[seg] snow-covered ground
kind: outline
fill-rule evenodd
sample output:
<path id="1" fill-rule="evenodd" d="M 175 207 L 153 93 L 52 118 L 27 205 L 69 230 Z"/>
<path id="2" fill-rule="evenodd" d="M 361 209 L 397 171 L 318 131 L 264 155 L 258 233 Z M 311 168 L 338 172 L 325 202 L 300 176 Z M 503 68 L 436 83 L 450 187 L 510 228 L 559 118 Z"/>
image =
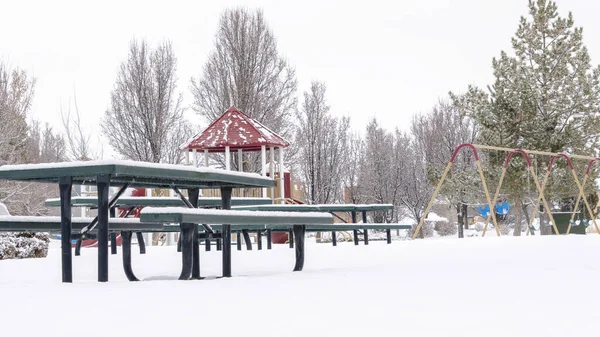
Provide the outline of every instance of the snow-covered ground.
<path id="1" fill-rule="evenodd" d="M 369 246 L 340 243 L 336 249 L 329 244 L 307 243 L 307 257 L 304 272 L 292 272 L 294 252 L 285 245 L 276 245 L 274 250 L 233 251 L 233 278 L 220 280 L 220 252 L 201 252 L 202 274 L 210 278 L 199 281 L 176 281 L 180 266 L 180 256 L 173 247 L 149 247 L 147 255 L 134 254 L 134 269 L 143 282 L 127 283 L 121 268 L 121 254 L 110 256 L 110 283 L 96 283 L 96 249 L 83 249 L 81 257 L 74 257 L 74 284 L 60 283 L 60 252 L 54 242 L 46 259 L 12 260 L 0 261 L 0 336 L 210 336 L 216 334 L 227 336 L 476 336 L 600 336 L 600 294 L 596 285 L 600 277 L 600 265 L 597 260 L 600 244 L 600 235 L 570 236 L 502 237 L 396 241 L 391 245 L 373 241 Z"/>

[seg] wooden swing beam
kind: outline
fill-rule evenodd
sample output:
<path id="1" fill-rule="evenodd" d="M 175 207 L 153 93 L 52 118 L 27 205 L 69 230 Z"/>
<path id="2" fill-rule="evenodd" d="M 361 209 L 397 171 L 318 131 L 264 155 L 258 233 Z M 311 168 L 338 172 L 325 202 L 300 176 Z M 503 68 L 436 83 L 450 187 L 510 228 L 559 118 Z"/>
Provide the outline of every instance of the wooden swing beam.
<path id="1" fill-rule="evenodd" d="M 584 192 L 583 187 L 586 184 L 592 164 L 600 159 L 592 156 L 578 155 L 574 154 L 568 155 L 564 153 L 556 153 L 532 150 L 526 150 L 520 149 L 529 154 L 535 154 L 539 155 L 552 156 L 545 176 L 541 188 L 537 186 L 539 193 L 536 207 L 533 209 L 534 215 L 542 198 L 545 204 L 546 203 L 543 193 L 555 159 L 559 157 L 562 157 L 566 159 L 574 180 L 579 190 L 578 198 L 572 214 L 571 219 L 566 234 L 570 234 L 571 225 L 576 213 L 577 208 L 581 199 L 583 199 L 590 218 L 591 218 L 598 233 L 600 234 L 600 230 L 587 199 Z M 580 183 L 571 161 L 572 159 L 585 160 L 589 160 L 585 176 L 584 175 L 583 183 Z M 474 144 L 472 145 L 476 148 L 508 152 L 514 151 L 514 149 L 484 145 Z M 552 222 L 556 234 L 558 234 L 554 220 L 548 208 L 545 207 Z M 528 236 L 530 233 L 530 228 L 533 223 L 534 217 L 532 215 L 527 231 Z"/>
<path id="2" fill-rule="evenodd" d="M 600 158 L 581 155 L 569 155 L 562 153 L 556 153 L 541 151 L 499 147 L 476 144 L 469 144 L 465 143 L 456 147 L 450 160 L 446 167 L 425 211 L 418 224 L 412 238 L 414 240 L 418 234 L 433 205 L 434 201 L 438 194 L 454 162 L 459 151 L 464 147 L 469 147 L 473 152 L 475 157 L 475 161 L 482 183 L 487 202 L 490 208 L 490 216 L 486 217 L 486 222 L 482 236 L 485 236 L 491 215 L 497 235 L 500 236 L 496 218 L 487 187 L 477 151 L 477 149 L 482 149 L 509 152 L 508 156 L 502 170 L 500 180 L 494 195 L 494 201 L 497 200 L 509 162 L 515 153 L 520 153 L 524 155 L 529 169 L 539 193 L 536 207 L 533 209 L 534 215 L 541 201 L 552 223 L 555 234 L 559 234 L 555 221 L 550 211 L 551 210 L 544 194 L 544 190 L 555 160 L 559 157 L 564 157 L 567 161 L 574 180 L 579 189 L 579 193 L 575 208 L 571 217 L 572 221 L 574 217 L 581 198 L 583 199 L 590 217 L 593 221 L 597 231 L 600 235 L 600 230 L 597 224 L 590 206 L 585 197 L 583 187 L 587 181 L 588 175 L 593 162 L 600 161 Z M 530 154 L 548 156 L 552 157 L 542 184 L 540 185 L 529 157 Z M 588 160 L 590 161 L 582 184 L 580 183 L 570 159 Z M 530 232 L 530 228 L 533 223 L 534 216 L 532 216 L 527 231 L 528 236 Z M 567 234 L 570 232 L 571 224 L 570 222 Z"/>

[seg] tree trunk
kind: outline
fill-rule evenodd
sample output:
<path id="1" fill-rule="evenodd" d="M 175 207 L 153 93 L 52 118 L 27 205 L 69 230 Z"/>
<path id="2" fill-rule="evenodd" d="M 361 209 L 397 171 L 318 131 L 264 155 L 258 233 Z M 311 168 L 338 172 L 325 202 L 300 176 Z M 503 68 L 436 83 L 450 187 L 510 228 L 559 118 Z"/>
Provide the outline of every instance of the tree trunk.
<path id="1" fill-rule="evenodd" d="M 466 204 L 462 204 L 462 211 L 463 217 L 464 229 L 468 229 L 468 205 Z"/>
<path id="2" fill-rule="evenodd" d="M 524 215 L 526 223 L 526 226 L 529 226 L 531 219 L 528 212 L 527 207 L 527 206 L 521 199 L 521 209 Z M 535 231 L 534 233 L 532 230 L 531 235 L 535 235 Z"/>
<path id="3" fill-rule="evenodd" d="M 418 237 L 422 239 L 426 238 L 425 237 L 424 234 L 424 228 L 420 228 L 422 229 L 419 231 Z M 417 219 L 417 223 L 420 223 L 421 219 L 421 217 L 418 217 Z M 425 224 L 424 222 L 422 227 L 426 225 Z"/>
<path id="4" fill-rule="evenodd" d="M 521 199 L 519 195 L 518 194 L 515 198 L 514 205 L 518 205 L 515 209 L 516 218 L 515 223 L 514 231 L 513 232 L 513 236 L 521 236 L 522 222 L 522 211 L 520 205 L 522 204 Z"/>
<path id="5" fill-rule="evenodd" d="M 463 222 L 464 215 L 462 211 L 463 205 L 460 201 L 456 206 L 457 212 L 458 234 L 458 238 L 464 238 L 464 220 Z"/>
<path id="6" fill-rule="evenodd" d="M 540 234 L 543 235 L 551 235 L 552 233 L 552 226 L 545 225 L 545 221 L 549 220 L 548 219 L 548 216 L 543 206 L 544 205 L 540 205 L 540 211 L 543 212 L 540 216 Z"/>

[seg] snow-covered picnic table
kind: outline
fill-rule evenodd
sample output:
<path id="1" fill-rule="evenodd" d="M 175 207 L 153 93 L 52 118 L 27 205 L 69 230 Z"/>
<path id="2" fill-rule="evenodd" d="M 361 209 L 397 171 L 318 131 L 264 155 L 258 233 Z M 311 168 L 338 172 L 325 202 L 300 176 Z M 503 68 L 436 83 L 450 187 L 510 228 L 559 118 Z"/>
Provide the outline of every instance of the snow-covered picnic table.
<path id="1" fill-rule="evenodd" d="M 274 180 L 257 174 L 222 170 L 203 167 L 199 168 L 190 166 L 117 160 L 101 160 L 94 161 L 14 165 L 0 166 L 0 180 L 53 183 L 58 184 L 60 193 L 61 220 L 62 282 L 72 282 L 72 264 L 71 235 L 72 231 L 71 194 L 73 184 L 80 185 L 96 185 L 98 192 L 97 202 L 98 216 L 87 226 L 82 229 L 84 233 L 96 227 L 98 235 L 98 282 L 108 282 L 108 262 L 109 210 L 128 187 L 172 188 L 189 208 L 198 206 L 199 189 L 208 188 L 221 188 L 221 208 L 231 209 L 231 196 L 233 188 L 261 187 L 271 187 L 275 185 Z M 193 244 L 198 245 L 197 235 L 192 235 L 193 231 L 198 231 L 198 226 L 182 226 L 182 235 L 196 238 L 182 247 L 183 260 L 182 267 L 182 276 L 194 266 L 199 265 L 199 249 L 192 249 Z M 226 244 L 223 247 L 223 276 L 231 276 L 231 246 Z M 223 224 L 222 233 L 224 242 L 229 242 L 231 235 L 231 227 Z M 119 191 L 109 200 L 109 186 L 120 186 Z M 181 193 L 180 188 L 188 189 L 188 199 Z M 207 225 L 207 230 L 212 231 Z"/>

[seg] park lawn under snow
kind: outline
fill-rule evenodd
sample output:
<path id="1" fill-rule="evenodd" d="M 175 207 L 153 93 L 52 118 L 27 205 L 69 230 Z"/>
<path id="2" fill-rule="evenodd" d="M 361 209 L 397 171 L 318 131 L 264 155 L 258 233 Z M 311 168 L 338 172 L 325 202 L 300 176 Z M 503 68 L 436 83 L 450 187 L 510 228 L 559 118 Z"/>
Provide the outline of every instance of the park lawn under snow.
<path id="1" fill-rule="evenodd" d="M 0 261 L 0 331 L 2 336 L 209 336 L 217 334 L 228 336 L 446 336 L 598 336 L 600 329 L 600 294 L 596 285 L 600 277 L 600 266 L 597 261 L 600 244 L 600 234 L 587 236 L 503 237 L 394 241 L 392 245 L 373 241 L 369 246 L 340 243 L 336 249 L 329 244 L 307 243 L 305 271 L 292 273 L 294 252 L 285 245 L 276 245 L 272 251 L 233 251 L 233 278 L 220 280 L 220 252 L 201 252 L 202 274 L 210 278 L 200 281 L 176 281 L 180 266 L 180 256 L 173 247 L 149 247 L 147 255 L 139 255 L 134 246 L 134 269 L 143 282 L 127 283 L 121 268 L 121 255 L 110 255 L 110 283 L 96 283 L 96 249 L 82 249 L 82 256 L 74 257 L 74 284 L 60 283 L 60 252 L 55 242 L 46 259 L 12 260 Z"/>

